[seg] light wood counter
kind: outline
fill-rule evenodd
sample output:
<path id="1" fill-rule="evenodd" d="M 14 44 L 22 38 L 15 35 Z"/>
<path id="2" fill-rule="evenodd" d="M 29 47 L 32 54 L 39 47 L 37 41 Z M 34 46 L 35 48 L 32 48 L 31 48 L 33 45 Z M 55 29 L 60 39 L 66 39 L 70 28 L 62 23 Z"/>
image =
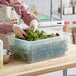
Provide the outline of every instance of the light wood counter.
<path id="1" fill-rule="evenodd" d="M 0 71 L 0 76 L 19 76 L 17 75 L 22 76 L 35 76 L 41 74 L 52 72 L 66 69 L 74 67 L 76 67 L 76 45 L 69 45 L 69 47 L 67 48 L 69 48 L 65 55 L 64 56 L 51 59 L 50 59 L 43 61 L 35 63 L 29 64 L 19 61 L 13 60 L 11 60 L 9 64 L 4 65 L 4 67 L 3 71 Z"/>

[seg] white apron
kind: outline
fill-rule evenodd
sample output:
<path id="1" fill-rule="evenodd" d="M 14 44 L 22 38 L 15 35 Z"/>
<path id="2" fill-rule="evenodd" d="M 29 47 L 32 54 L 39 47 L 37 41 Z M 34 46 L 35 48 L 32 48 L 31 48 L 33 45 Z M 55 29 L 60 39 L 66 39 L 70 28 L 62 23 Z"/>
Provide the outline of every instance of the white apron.
<path id="1" fill-rule="evenodd" d="M 6 6 L 8 7 L 0 7 L 0 21 L 1 23 L 10 24 L 19 24 L 19 17 L 16 12 L 14 8 L 10 6 Z"/>
<path id="2" fill-rule="evenodd" d="M 8 7 L 0 7 L 0 23 L 9 24 L 18 24 L 19 26 L 20 19 L 19 21 L 19 17 L 14 8 L 10 6 L 6 6 Z M 9 34 L 4 35 L 6 34 L 0 34 L 0 39 L 2 39 L 4 44 L 4 49 L 9 49 L 9 46 L 11 43 L 12 45 L 14 41 L 12 40 L 13 38 L 11 32 L 9 36 Z M 9 39 L 8 40 L 8 38 L 9 38 Z M 11 38 L 12 38 L 12 39 L 11 40 Z M 9 43 L 10 43 L 10 44 L 9 45 Z"/>

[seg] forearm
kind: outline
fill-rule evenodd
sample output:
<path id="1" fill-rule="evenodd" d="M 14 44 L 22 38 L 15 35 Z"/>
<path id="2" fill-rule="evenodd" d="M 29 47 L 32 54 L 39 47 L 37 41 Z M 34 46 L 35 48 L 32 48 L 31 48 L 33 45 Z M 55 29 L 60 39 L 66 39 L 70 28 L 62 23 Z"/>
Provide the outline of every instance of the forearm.
<path id="1" fill-rule="evenodd" d="M 39 21 L 35 16 L 30 13 L 31 14 L 27 13 L 25 14 L 24 10 L 23 13 L 23 17 L 22 18 L 25 24 L 28 24 L 26 25 L 30 26 L 31 21 L 36 20 L 39 22 Z"/>
<path id="2" fill-rule="evenodd" d="M 28 25 L 29 27 L 32 20 L 37 20 L 38 23 L 39 21 L 31 12 L 30 8 L 26 5 L 23 3 L 21 5 L 21 18 L 23 19 L 24 23 Z"/>
<path id="3" fill-rule="evenodd" d="M 14 32 L 12 31 L 13 25 L 11 24 L 6 24 L 0 23 L 0 33 L 5 34 L 9 33 L 10 32 Z"/>

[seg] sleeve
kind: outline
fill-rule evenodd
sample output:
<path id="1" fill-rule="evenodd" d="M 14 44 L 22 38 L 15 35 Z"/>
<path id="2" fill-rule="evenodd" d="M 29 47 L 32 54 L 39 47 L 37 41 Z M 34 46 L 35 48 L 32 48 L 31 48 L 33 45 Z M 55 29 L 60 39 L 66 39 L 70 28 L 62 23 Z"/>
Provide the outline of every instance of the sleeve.
<path id="1" fill-rule="evenodd" d="M 11 24 L 6 24 L 0 23 L 0 33 L 2 34 L 6 34 L 10 32 L 13 32 L 12 27 L 13 29 L 13 25 Z"/>
<path id="2" fill-rule="evenodd" d="M 21 18 L 23 19 L 24 23 L 28 25 L 29 27 L 30 25 L 30 24 L 32 20 L 36 20 L 38 23 L 39 21 L 31 12 L 28 6 L 26 5 L 22 2 L 20 3 L 21 5 Z"/>

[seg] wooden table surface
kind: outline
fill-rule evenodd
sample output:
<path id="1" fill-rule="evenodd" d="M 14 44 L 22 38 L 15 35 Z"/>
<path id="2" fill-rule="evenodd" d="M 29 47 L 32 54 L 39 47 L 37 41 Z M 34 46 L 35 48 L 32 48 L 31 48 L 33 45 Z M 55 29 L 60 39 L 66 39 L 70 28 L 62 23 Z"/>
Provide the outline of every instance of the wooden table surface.
<path id="1" fill-rule="evenodd" d="M 56 58 L 50 59 L 43 61 L 35 63 L 29 64 L 19 61 L 13 60 L 11 60 L 9 64 L 4 65 L 4 67 L 3 71 L 0 71 L 0 76 L 19 76 L 17 75 L 22 76 L 34 76 L 46 73 L 53 72 L 66 69 L 74 67 L 76 67 L 76 45 L 69 45 L 69 47 L 67 48 L 69 48 L 67 52 L 66 52 L 64 56 Z"/>

